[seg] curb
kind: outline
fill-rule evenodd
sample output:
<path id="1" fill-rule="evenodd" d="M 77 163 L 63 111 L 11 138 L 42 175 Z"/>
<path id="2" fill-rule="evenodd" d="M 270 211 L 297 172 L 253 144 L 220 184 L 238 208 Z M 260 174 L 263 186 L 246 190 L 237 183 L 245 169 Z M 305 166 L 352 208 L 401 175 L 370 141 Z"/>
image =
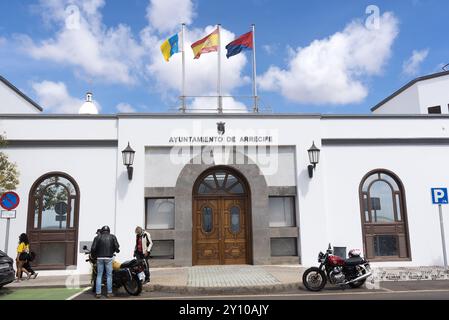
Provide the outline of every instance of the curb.
<path id="1" fill-rule="evenodd" d="M 270 285 L 234 287 L 203 287 L 181 286 L 172 286 L 156 284 L 153 285 L 151 284 L 144 286 L 143 291 L 148 292 L 166 292 L 184 294 L 211 294 L 238 293 L 242 294 L 246 293 L 250 294 L 255 293 L 272 293 L 285 291 L 298 289 L 303 284 L 300 282 L 295 282 L 291 283 Z"/>

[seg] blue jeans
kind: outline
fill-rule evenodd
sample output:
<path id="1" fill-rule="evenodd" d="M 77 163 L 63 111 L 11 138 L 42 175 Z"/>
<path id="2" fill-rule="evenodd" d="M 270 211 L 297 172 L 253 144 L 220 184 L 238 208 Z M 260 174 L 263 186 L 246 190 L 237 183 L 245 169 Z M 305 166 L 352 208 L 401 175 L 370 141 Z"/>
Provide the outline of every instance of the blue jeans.
<path id="1" fill-rule="evenodd" d="M 97 259 L 97 268 L 96 289 L 96 294 L 101 294 L 102 282 L 103 274 L 104 270 L 106 270 L 107 280 L 107 292 L 108 294 L 112 293 L 112 273 L 113 269 L 112 264 L 113 259 L 111 258 L 109 259 Z"/>

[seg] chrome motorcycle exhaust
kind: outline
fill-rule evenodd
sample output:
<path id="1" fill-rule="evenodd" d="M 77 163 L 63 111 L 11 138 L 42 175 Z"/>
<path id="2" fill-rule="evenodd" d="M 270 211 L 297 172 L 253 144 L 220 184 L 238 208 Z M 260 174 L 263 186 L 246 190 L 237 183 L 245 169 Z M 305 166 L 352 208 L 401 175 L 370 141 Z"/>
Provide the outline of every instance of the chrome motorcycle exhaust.
<path id="1" fill-rule="evenodd" d="M 363 267 L 367 272 L 367 273 L 363 275 L 351 280 L 344 283 L 343 285 L 347 285 L 351 283 L 352 283 L 366 279 L 372 275 L 372 271 L 368 271 L 367 268 Z"/>

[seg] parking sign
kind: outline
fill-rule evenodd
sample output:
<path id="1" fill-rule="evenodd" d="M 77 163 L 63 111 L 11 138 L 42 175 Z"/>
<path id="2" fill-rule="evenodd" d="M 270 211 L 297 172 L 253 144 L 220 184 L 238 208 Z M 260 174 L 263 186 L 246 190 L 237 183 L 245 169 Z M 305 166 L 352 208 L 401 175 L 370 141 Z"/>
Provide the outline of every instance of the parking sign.
<path id="1" fill-rule="evenodd" d="M 440 204 L 438 205 L 444 204 L 448 204 L 448 192 L 447 188 L 431 188 L 432 202 L 434 204 Z"/>

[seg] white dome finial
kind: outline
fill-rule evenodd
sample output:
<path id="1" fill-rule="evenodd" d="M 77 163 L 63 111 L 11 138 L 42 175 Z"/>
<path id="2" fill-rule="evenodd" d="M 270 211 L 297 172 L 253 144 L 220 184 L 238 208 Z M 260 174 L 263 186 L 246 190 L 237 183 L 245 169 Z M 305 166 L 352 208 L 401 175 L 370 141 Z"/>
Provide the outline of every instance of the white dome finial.
<path id="1" fill-rule="evenodd" d="M 81 107 L 79 110 L 79 114 L 98 114 L 98 110 L 93 101 L 93 95 L 91 92 L 87 92 L 86 95 L 86 101 Z"/>

